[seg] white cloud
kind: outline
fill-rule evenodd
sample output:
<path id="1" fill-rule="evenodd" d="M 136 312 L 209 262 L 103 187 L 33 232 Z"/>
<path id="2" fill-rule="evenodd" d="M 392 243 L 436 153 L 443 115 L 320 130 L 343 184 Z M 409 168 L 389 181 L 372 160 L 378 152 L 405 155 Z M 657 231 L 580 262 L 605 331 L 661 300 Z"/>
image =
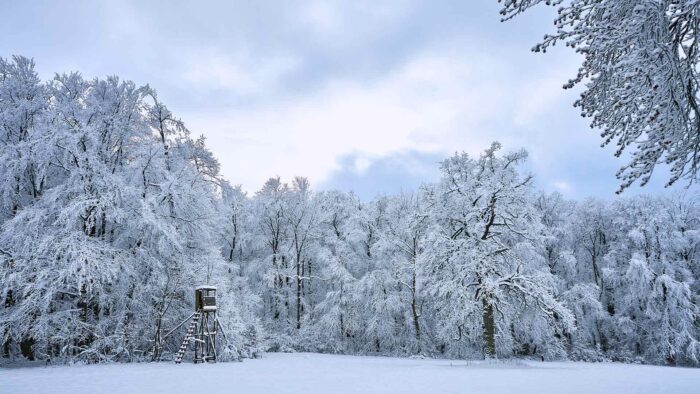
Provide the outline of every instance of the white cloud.
<path id="1" fill-rule="evenodd" d="M 238 95 L 262 94 L 274 89 L 282 77 L 293 70 L 300 64 L 299 59 L 292 56 L 284 56 L 280 55 L 264 58 L 254 58 L 244 49 L 239 49 L 236 53 L 227 55 L 216 49 L 208 48 L 208 49 L 191 51 L 180 72 L 182 80 L 194 88 L 199 90 L 216 89 L 224 89 Z"/>
<path id="2" fill-rule="evenodd" d="M 353 169 L 355 173 L 360 174 L 361 174 L 365 173 L 372 163 L 372 162 L 369 158 L 362 156 L 361 157 L 357 157 L 354 161 L 353 165 L 354 167 Z"/>
<path id="3" fill-rule="evenodd" d="M 494 137 L 483 132 L 484 121 L 499 114 L 505 93 L 488 85 L 498 67 L 485 57 L 475 61 L 453 56 L 449 53 L 427 53 L 416 57 L 387 78 L 370 85 L 344 80 L 331 82 L 317 94 L 300 99 L 289 99 L 256 109 L 234 110 L 215 115 L 183 114 L 191 129 L 206 132 L 210 145 L 222 162 L 225 175 L 235 183 L 241 183 L 249 190 L 256 190 L 267 177 L 277 174 L 288 179 L 295 175 L 306 175 L 315 183 L 320 183 L 338 168 L 339 157 L 353 153 L 361 153 L 354 169 L 359 172 L 365 171 L 374 159 L 406 151 L 448 154 L 458 149 L 478 154 Z"/>
<path id="4" fill-rule="evenodd" d="M 367 0 L 346 1 L 340 0 L 314 0 L 299 8 L 298 21 L 313 35 L 315 40 L 321 42 L 332 42 L 336 45 L 351 42 L 364 42 L 372 36 L 384 33 L 399 26 L 402 21 L 416 10 L 418 4 L 414 1 L 400 0 L 389 0 L 380 2 Z"/>
<path id="5" fill-rule="evenodd" d="M 41 15 L 40 23 L 25 23 L 28 18 L 10 18 L 0 28 L 12 40 L 0 40 L 1 52 L 35 56 L 42 76 L 49 79 L 55 71 L 80 70 L 86 77 L 115 75 L 157 88 L 161 99 L 196 133 L 205 133 L 226 177 L 255 191 L 268 176 L 308 175 L 316 185 L 336 175 L 339 167 L 367 177 L 380 164 L 402 160 L 395 166 L 405 173 L 430 175 L 425 161 L 411 161 L 409 151 L 421 157 L 443 157 L 461 149 L 476 155 L 494 140 L 500 140 L 508 150 L 524 147 L 531 152 L 531 167 L 543 189 L 554 190 L 556 181 L 564 179 L 578 192 L 591 193 L 591 186 L 610 194 L 615 188 L 614 170 L 623 163 L 613 160 L 611 151 L 598 149 L 600 139 L 571 106 L 577 92 L 563 92 L 560 85 L 575 73 L 579 60 L 568 47 L 543 55 L 530 54 L 528 48 L 538 40 L 556 11 L 546 7 L 510 23 L 499 23 L 497 2 L 457 2 L 441 5 L 419 0 L 358 1 L 316 0 L 302 4 L 255 2 L 219 2 L 207 8 L 194 3 L 172 7 L 168 1 L 130 2 L 105 2 L 93 7 L 68 7 L 56 5 L 10 7 L 14 11 Z"/>
<path id="6" fill-rule="evenodd" d="M 557 180 L 553 182 L 554 189 L 566 195 L 570 194 L 572 191 L 572 187 L 569 182 L 562 180 Z"/>
<path id="7" fill-rule="evenodd" d="M 359 174 L 366 172 L 374 160 L 408 151 L 446 155 L 462 150 L 477 155 L 494 140 L 505 142 L 507 150 L 526 146 L 540 153 L 565 135 L 550 141 L 553 130 L 541 129 L 522 134 L 515 130 L 522 126 L 529 126 L 562 100 L 559 87 L 552 87 L 559 76 L 535 75 L 528 83 L 520 82 L 517 66 L 505 66 L 482 52 L 477 55 L 457 53 L 448 49 L 419 53 L 393 73 L 370 84 L 347 80 L 333 80 L 318 92 L 298 98 L 278 100 L 261 107 L 230 110 L 220 114 L 183 114 L 192 129 L 206 132 L 213 150 L 222 161 L 224 173 L 233 183 L 241 183 L 250 191 L 256 190 L 268 176 L 279 175 L 287 179 L 298 174 L 308 176 L 314 184 L 322 183 L 339 168 L 339 157 L 355 154 L 354 171 Z"/>

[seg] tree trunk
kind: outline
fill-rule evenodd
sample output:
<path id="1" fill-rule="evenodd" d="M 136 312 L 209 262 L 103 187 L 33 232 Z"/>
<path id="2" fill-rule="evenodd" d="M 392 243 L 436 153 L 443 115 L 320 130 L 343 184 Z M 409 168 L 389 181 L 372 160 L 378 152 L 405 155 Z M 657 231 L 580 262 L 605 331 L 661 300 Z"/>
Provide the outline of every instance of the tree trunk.
<path id="1" fill-rule="evenodd" d="M 26 359 L 31 361 L 35 360 L 35 355 L 34 350 L 33 348 L 35 343 L 35 339 L 32 337 L 27 337 L 27 338 L 21 341 L 20 343 L 20 347 L 21 353 Z"/>
<path id="2" fill-rule="evenodd" d="M 279 290 L 281 287 L 281 280 L 279 272 L 277 268 L 277 263 L 276 252 L 273 247 L 272 264 L 274 272 L 274 285 L 272 297 L 272 303 L 273 317 L 276 321 L 280 316 L 279 305 L 279 297 L 280 299 Z"/>
<path id="3" fill-rule="evenodd" d="M 416 283 L 415 258 L 414 259 L 414 268 L 412 278 L 412 294 L 411 307 L 414 326 L 416 340 L 418 341 L 419 351 L 421 350 L 420 337 L 421 333 L 419 319 L 420 316 L 418 310 L 418 303 L 416 293 L 417 292 Z"/>
<path id="4" fill-rule="evenodd" d="M 493 306 L 488 299 L 483 299 L 483 326 L 484 348 L 484 353 L 486 358 L 496 358 L 495 332 L 495 327 L 494 310 Z"/>
<path id="5" fill-rule="evenodd" d="M 301 313 L 302 315 L 301 293 L 302 289 L 301 266 L 304 262 L 299 261 L 299 257 L 297 257 L 296 270 L 296 328 L 299 329 L 301 328 Z"/>
<path id="6" fill-rule="evenodd" d="M 420 334 L 421 336 L 419 318 L 417 303 L 415 296 L 412 301 L 412 310 L 414 327 L 416 340 L 419 342 L 419 347 L 420 345 Z"/>

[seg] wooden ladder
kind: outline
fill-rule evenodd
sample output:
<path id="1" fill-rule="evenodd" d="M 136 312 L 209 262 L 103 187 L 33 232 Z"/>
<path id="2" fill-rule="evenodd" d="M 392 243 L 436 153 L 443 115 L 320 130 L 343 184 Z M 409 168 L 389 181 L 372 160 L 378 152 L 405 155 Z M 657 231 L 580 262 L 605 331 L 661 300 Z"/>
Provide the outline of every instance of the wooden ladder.
<path id="1" fill-rule="evenodd" d="M 180 364 L 184 356 L 190 342 L 194 335 L 194 331 L 199 320 L 202 312 L 196 312 L 193 316 L 192 320 L 189 326 L 185 337 L 180 347 L 178 352 L 175 357 L 175 363 Z"/>

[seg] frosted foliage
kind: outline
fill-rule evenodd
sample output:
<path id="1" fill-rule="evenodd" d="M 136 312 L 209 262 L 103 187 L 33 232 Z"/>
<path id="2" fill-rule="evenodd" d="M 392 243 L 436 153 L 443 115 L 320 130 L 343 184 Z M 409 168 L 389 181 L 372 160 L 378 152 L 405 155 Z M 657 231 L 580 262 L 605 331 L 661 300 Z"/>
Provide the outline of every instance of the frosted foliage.
<path id="1" fill-rule="evenodd" d="M 28 359 L 88 362 L 171 360 L 183 337 L 185 327 L 163 336 L 192 313 L 193 288 L 204 283 L 217 286 L 218 315 L 222 325 L 218 354 L 221 361 L 253 357 L 263 351 L 296 351 L 452 358 L 519 357 L 542 359 L 609 360 L 695 366 L 699 365 L 700 205 L 696 199 L 683 196 L 571 201 L 534 190 L 532 176 L 524 172 L 527 152 L 503 152 L 497 142 L 478 157 L 459 152 L 441 162 L 441 178 L 414 191 L 363 201 L 350 192 L 313 190 L 308 178 L 270 178 L 259 191 L 250 194 L 221 178 L 215 157 L 159 99 L 154 89 L 115 78 L 85 80 L 79 73 L 60 74 L 42 83 L 31 60 L 20 57 L 0 60 L 0 361 Z"/>
<path id="2" fill-rule="evenodd" d="M 583 92 L 575 104 L 584 116 L 592 119 L 591 126 L 600 129 L 604 145 L 616 143 L 616 157 L 629 150 L 629 162 L 616 173 L 621 182 L 620 192 L 637 180 L 643 185 L 647 183 L 659 163 L 669 164 L 670 172 L 669 185 L 683 178 L 690 182 L 697 180 L 700 168 L 700 108 L 698 104 L 698 65 L 700 61 L 697 36 L 700 17 L 700 3 L 694 0 L 650 1 L 628 0 L 609 1 L 601 0 L 499 0 L 504 18 L 509 19 L 534 6 L 544 3 L 558 7 L 558 15 L 554 21 L 555 31 L 545 36 L 542 42 L 534 47 L 535 51 L 545 51 L 559 42 L 571 47 L 583 56 L 583 61 L 576 76 L 566 84 L 566 89 L 578 84 L 584 84 Z"/>
<path id="3" fill-rule="evenodd" d="M 44 84 L 38 80 L 31 61 L 18 57 L 10 61 L 0 60 L 0 118 L 3 183 L 2 226 L 0 233 L 0 296 L 4 301 L 0 314 L 5 356 L 15 357 L 20 354 L 30 358 L 60 358 L 89 361 L 124 361 L 162 357 L 151 349 L 161 330 L 172 327 L 191 312 L 192 288 L 201 281 L 228 282 L 216 274 L 224 264 L 215 235 L 218 213 L 218 164 L 199 140 L 193 140 L 181 121 L 175 119 L 150 88 L 115 78 L 84 80 L 79 73 L 60 74 Z M 245 311 L 252 299 L 230 306 L 254 325 Z M 175 341 L 166 345 L 166 353 L 176 349 Z M 251 345 L 235 344 L 243 353 Z"/>
<path id="4" fill-rule="evenodd" d="M 429 292 L 437 301 L 441 320 L 450 322 L 457 327 L 456 336 L 461 339 L 465 326 L 480 322 L 481 332 L 465 340 L 473 343 L 475 338 L 483 344 L 486 355 L 511 354 L 514 349 L 513 336 L 518 336 L 523 346 L 538 347 L 545 354 L 554 356 L 563 353 L 561 339 L 564 332 L 572 330 L 574 321 L 570 311 L 555 298 L 554 278 L 539 253 L 543 246 L 541 223 L 532 203 L 530 184 L 531 176 L 520 176 L 517 166 L 526 158 L 525 152 L 517 152 L 498 157 L 499 144 L 495 144 L 476 160 L 462 153 L 442 162 L 443 180 L 428 192 L 429 205 L 434 209 L 430 249 L 427 261 L 431 275 Z M 514 320 L 519 320 L 519 332 L 512 326 Z M 478 348 L 477 344 L 471 343 L 470 348 Z"/>

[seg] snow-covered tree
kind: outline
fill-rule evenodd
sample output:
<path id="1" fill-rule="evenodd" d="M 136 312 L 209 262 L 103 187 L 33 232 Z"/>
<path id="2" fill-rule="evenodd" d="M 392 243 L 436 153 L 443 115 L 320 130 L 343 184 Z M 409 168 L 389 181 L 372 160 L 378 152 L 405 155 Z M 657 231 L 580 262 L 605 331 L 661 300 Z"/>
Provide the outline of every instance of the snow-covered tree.
<path id="1" fill-rule="evenodd" d="M 191 288 L 202 283 L 222 280 L 214 276 L 223 262 L 217 240 L 218 164 L 201 139 L 193 140 L 184 125 L 160 102 L 152 89 L 114 78 L 86 80 L 78 73 L 62 74 L 40 86 L 31 61 L 16 57 L 13 64 L 3 60 L 2 111 L 8 141 L 0 153 L 12 166 L 1 170 L 15 173 L 4 181 L 6 201 L 0 233 L 1 294 L 4 301 L 0 314 L 6 354 L 17 354 L 16 345 L 26 357 L 53 357 L 91 361 L 159 358 L 160 332 L 186 317 L 191 306 Z M 163 349 L 176 348 L 172 337 Z"/>
<path id="2" fill-rule="evenodd" d="M 650 1 L 628 0 L 499 0 L 503 5 L 501 12 L 507 20 L 541 3 L 558 6 L 558 15 L 554 22 L 555 32 L 545 36 L 543 41 L 534 47 L 535 51 L 544 51 L 561 42 L 583 55 L 583 62 L 576 76 L 566 84 L 567 88 L 584 82 L 585 89 L 575 104 L 584 116 L 592 118 L 591 127 L 602 129 L 603 146 L 613 142 L 617 144 L 616 157 L 631 147 L 631 157 L 629 163 L 620 169 L 617 174 L 621 182 L 619 193 L 639 179 L 642 186 L 647 183 L 658 164 L 663 163 L 670 165 L 669 185 L 683 178 L 690 182 L 697 181 L 700 167 L 700 120 L 698 67 L 700 60 L 697 41 L 700 4 L 694 0 Z"/>
<path id="3" fill-rule="evenodd" d="M 525 151 L 501 154 L 496 143 L 478 158 L 459 153 L 441 163 L 443 178 L 412 193 L 384 196 L 365 203 L 352 193 L 310 190 L 308 179 L 299 176 L 287 183 L 274 176 L 252 197 L 220 177 L 218 163 L 201 136 L 196 139 L 150 88 L 114 77 L 87 80 L 78 73 L 58 74 L 47 83 L 39 80 L 31 60 L 19 57 L 0 61 L 0 323 L 2 356 L 94 362 L 170 359 L 182 337 L 164 334 L 192 313 L 192 288 L 205 283 L 218 286 L 219 318 L 223 326 L 219 352 L 223 360 L 250 357 L 263 350 L 297 350 L 350 353 L 463 357 L 513 356 L 634 361 L 679 365 L 700 364 L 700 204 L 692 196 L 568 201 L 558 194 L 548 195 L 534 191 L 531 177 L 522 173 Z"/>
<path id="4" fill-rule="evenodd" d="M 685 239 L 681 229 L 689 224 L 675 215 L 686 203 L 669 199 L 635 198 L 616 203 L 616 224 L 620 231 L 620 241 L 615 243 L 613 251 L 609 254 L 610 268 L 607 276 L 615 278 L 615 290 L 610 303 L 614 305 L 614 318 L 619 329 L 615 334 L 617 357 L 638 357 L 657 363 L 698 363 L 699 347 L 697 325 L 700 317 L 696 297 L 690 290 L 696 280 L 684 258 L 684 250 L 695 241 Z"/>
<path id="5" fill-rule="evenodd" d="M 19 209 L 30 204 L 43 193 L 47 185 L 47 172 L 51 170 L 45 157 L 50 153 L 42 150 L 50 147 L 39 143 L 49 136 L 44 117 L 47 105 L 45 89 L 34 69 L 34 62 L 26 58 L 16 56 L 10 61 L 0 57 L 0 180 L 0 224 L 16 215 Z M 0 331 L 4 354 L 10 355 L 18 351 L 9 349 L 20 341 L 23 354 L 32 357 L 33 338 L 14 331 L 12 325 L 2 325 Z M 0 301 L 7 309 L 17 304 L 18 290 L 7 279 L 5 285 L 0 287 Z M 16 274 L 17 266 L 9 252 L 0 248 L 0 255 L 6 264 L 1 272 L 6 277 Z"/>
<path id="6" fill-rule="evenodd" d="M 368 270 L 366 221 L 372 221 L 372 214 L 365 215 L 362 209 L 362 205 L 355 196 L 333 191 L 321 193 L 318 197 L 319 223 L 320 236 L 313 261 L 315 265 L 313 270 L 309 269 L 308 274 L 313 280 L 314 295 L 311 316 L 313 326 L 307 328 L 308 340 L 320 342 L 313 345 L 315 349 L 334 352 L 355 351 L 367 344 L 361 334 L 366 316 L 359 307 L 360 300 L 365 298 L 359 287 L 358 281 Z"/>
<path id="7" fill-rule="evenodd" d="M 547 336 L 552 349 L 558 349 L 558 339 L 573 326 L 573 318 L 570 311 L 556 298 L 554 279 L 543 260 L 536 257 L 539 244 L 540 222 L 531 198 L 531 176 L 521 176 L 518 167 L 527 156 L 523 151 L 498 156 L 499 144 L 495 143 L 476 160 L 464 153 L 455 155 L 442 163 L 443 176 L 438 185 L 426 191 L 435 224 L 428 253 L 429 294 L 438 305 L 437 315 L 444 327 L 440 334 L 445 341 L 455 337 L 474 347 L 481 347 L 486 356 L 493 357 L 499 354 L 511 354 L 515 320 L 527 318 L 530 328 L 541 330 L 534 334 Z M 497 338 L 503 346 L 497 350 Z"/>
<path id="8" fill-rule="evenodd" d="M 387 313 L 393 315 L 386 319 L 394 324 L 386 324 L 380 343 L 397 342 L 398 351 L 405 353 L 421 353 L 428 342 L 423 314 L 425 299 L 424 291 L 425 281 L 421 267 L 428 226 L 428 216 L 424 203 L 418 194 L 402 194 L 395 197 L 384 198 L 381 203 L 385 205 L 381 224 L 378 228 L 378 241 L 372 248 L 375 261 L 372 272 L 364 277 L 368 305 L 365 308 L 371 308 L 373 316 Z"/>

